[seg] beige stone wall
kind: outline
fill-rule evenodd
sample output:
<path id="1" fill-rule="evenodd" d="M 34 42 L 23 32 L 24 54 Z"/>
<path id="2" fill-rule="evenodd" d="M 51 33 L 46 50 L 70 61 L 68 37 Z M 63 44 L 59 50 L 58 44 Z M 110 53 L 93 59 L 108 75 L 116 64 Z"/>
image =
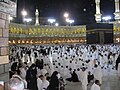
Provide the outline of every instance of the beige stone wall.
<path id="1" fill-rule="evenodd" d="M 5 13 L 1 12 L 0 13 L 0 81 L 4 81 L 5 83 L 5 90 L 7 90 L 6 86 L 9 79 L 9 57 L 8 52 L 9 52 L 8 48 L 8 44 L 9 32 L 9 15 Z"/>
<path id="2" fill-rule="evenodd" d="M 8 56 L 8 45 L 9 31 L 9 17 L 8 19 L 9 15 L 2 12 L 0 12 L 0 64 L 4 64 L 9 63 Z"/>

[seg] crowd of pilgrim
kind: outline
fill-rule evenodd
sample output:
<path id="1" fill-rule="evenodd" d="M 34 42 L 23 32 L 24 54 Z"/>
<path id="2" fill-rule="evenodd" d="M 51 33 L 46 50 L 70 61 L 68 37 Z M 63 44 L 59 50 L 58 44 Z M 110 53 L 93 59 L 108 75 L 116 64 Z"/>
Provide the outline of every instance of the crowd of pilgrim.
<path id="1" fill-rule="evenodd" d="M 15 46 L 10 46 L 10 54 L 9 58 L 11 66 L 11 69 L 9 70 L 10 74 L 10 78 L 9 85 L 10 90 L 25 90 L 23 89 L 32 90 L 65 90 L 65 85 L 67 85 L 67 82 L 80 82 L 83 84 L 81 85 L 83 90 L 87 90 L 87 86 L 91 83 L 93 83 L 92 87 L 91 85 L 91 90 L 100 90 L 100 85 L 103 85 L 102 80 L 103 76 L 106 76 L 110 74 L 114 74 L 116 72 L 118 77 L 120 78 L 120 46 L 118 45 L 83 45 L 76 44 L 72 45 L 31 45 L 23 46 L 25 45 Z"/>

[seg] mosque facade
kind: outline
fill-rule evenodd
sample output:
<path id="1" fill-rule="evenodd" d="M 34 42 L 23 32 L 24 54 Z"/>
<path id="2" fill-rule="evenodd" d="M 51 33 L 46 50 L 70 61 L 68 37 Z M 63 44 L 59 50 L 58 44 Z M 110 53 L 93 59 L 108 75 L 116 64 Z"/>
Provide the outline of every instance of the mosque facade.
<path id="1" fill-rule="evenodd" d="M 9 45 L 18 44 L 48 44 L 53 43 L 51 44 L 58 43 L 79 43 L 86 44 L 87 40 L 86 38 L 87 34 L 87 27 L 86 25 L 78 26 L 61 26 L 57 27 L 49 26 L 29 26 L 16 24 L 12 24 L 12 22 L 9 26 L 9 15 L 11 15 L 15 16 L 16 8 L 10 10 L 14 10 L 10 12 L 9 12 L 10 7 L 12 8 L 15 3 L 11 2 L 12 3 L 6 1 L 11 1 L 9 0 L 4 0 L 0 2 L 0 80 L 4 81 L 6 83 L 9 79 L 9 58 L 8 60 L 9 52 Z M 113 37 L 114 43 L 119 43 L 120 41 L 120 24 L 119 22 L 115 22 L 113 25 L 112 32 L 113 30 Z M 118 16 L 119 12 L 118 8 L 119 4 L 118 6 L 119 3 L 116 3 L 116 11 L 115 15 Z M 98 16 L 101 14 L 96 12 L 96 20 L 100 19 L 100 17 L 97 17 Z M 97 5 L 97 10 L 99 10 L 99 4 L 97 1 L 99 1 L 100 0 L 96 0 L 96 1 Z M 119 17 L 116 17 L 116 19 L 119 19 Z M 114 0 L 117 2 L 118 2 L 118 0 Z M 6 2 L 8 3 L 7 5 Z M 3 6 L 6 5 L 5 7 Z M 2 6 L 4 7 L 1 7 Z M 94 31 L 93 32 L 94 34 Z"/>

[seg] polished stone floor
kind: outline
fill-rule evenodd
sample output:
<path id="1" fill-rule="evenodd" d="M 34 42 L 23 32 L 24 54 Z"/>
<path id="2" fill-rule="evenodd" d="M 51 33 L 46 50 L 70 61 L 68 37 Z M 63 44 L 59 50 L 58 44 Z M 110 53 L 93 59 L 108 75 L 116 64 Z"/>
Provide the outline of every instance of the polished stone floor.
<path id="1" fill-rule="evenodd" d="M 120 90 L 120 80 L 118 79 L 116 71 L 112 71 L 114 72 L 109 72 L 105 73 L 105 75 L 103 77 L 103 84 L 101 86 L 101 90 Z M 81 83 L 79 82 L 75 83 L 71 82 L 67 82 L 66 89 L 64 90 L 82 90 L 81 85 Z M 91 85 L 88 86 L 88 90 L 90 90 L 90 88 L 92 84 L 91 82 Z"/>

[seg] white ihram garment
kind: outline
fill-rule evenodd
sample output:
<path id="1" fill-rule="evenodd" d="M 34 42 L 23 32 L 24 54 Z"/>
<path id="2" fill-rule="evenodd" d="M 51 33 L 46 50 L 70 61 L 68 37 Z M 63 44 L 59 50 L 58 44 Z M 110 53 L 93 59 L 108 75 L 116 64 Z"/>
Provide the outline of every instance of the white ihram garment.
<path id="1" fill-rule="evenodd" d="M 118 75 L 120 78 L 120 62 L 118 65 Z"/>
<path id="2" fill-rule="evenodd" d="M 87 72 L 85 70 L 83 73 L 83 70 L 81 76 L 82 88 L 83 90 L 87 90 L 87 86 L 88 82 L 87 77 Z"/>
<path id="3" fill-rule="evenodd" d="M 100 90 L 100 86 L 98 86 L 98 85 L 94 83 L 91 87 L 91 90 Z"/>
<path id="4" fill-rule="evenodd" d="M 95 79 L 100 81 L 100 84 L 102 84 L 102 70 L 100 66 L 98 66 L 98 67 L 94 69 L 94 75 Z"/>
<path id="5" fill-rule="evenodd" d="M 49 82 L 46 80 L 45 79 L 42 83 L 42 90 L 46 90 L 49 85 Z"/>
<path id="6" fill-rule="evenodd" d="M 38 90 L 42 90 L 42 81 L 39 77 L 37 80 L 37 84 Z"/>

